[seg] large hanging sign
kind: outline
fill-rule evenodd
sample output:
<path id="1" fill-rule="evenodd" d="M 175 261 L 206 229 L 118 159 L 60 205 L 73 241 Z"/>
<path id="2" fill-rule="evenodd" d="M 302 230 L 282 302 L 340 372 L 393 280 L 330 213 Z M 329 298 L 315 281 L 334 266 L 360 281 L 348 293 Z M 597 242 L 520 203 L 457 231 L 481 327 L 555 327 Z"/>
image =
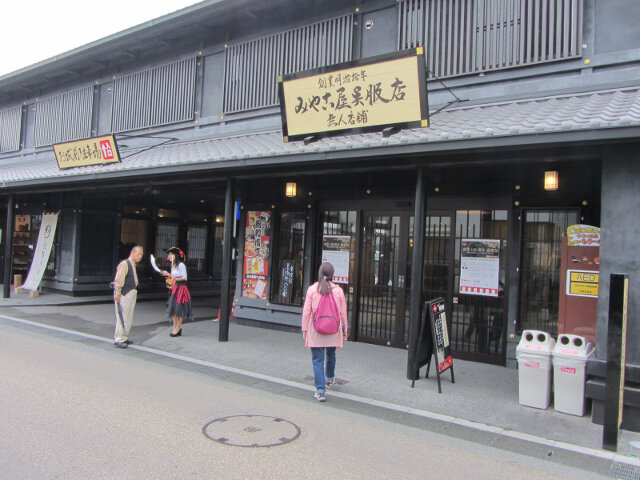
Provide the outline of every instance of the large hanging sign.
<path id="1" fill-rule="evenodd" d="M 43 214 L 36 247 L 35 251 L 26 281 L 22 287 L 23 289 L 32 291 L 37 290 L 47 266 L 52 246 L 54 242 L 56 228 L 59 213 L 53 213 L 51 214 Z"/>
<path id="2" fill-rule="evenodd" d="M 322 256 L 322 263 L 327 262 L 332 264 L 334 268 L 333 282 L 338 283 L 349 284 L 349 278 L 350 254 L 351 236 L 323 235 Z"/>
<path id="3" fill-rule="evenodd" d="M 117 163 L 121 161 L 119 155 L 115 139 L 113 135 L 98 137 L 75 141 L 57 144 L 53 146 L 57 162 L 60 169 L 65 169 L 91 165 Z"/>
<path id="4" fill-rule="evenodd" d="M 279 93 L 284 142 L 299 140 L 309 137 L 320 137 L 355 132 L 378 131 L 387 127 L 412 128 L 428 126 L 428 111 L 425 61 L 423 47 L 378 56 L 278 77 Z"/>
<path id="5" fill-rule="evenodd" d="M 247 211 L 246 215 L 243 272 L 242 295 L 244 297 L 267 300 L 269 266 L 269 253 L 271 222 L 271 211 Z"/>
<path id="6" fill-rule="evenodd" d="M 486 239 L 463 239 L 461 246 L 461 265 L 459 293 L 465 294 L 498 297 L 499 292 L 499 262 L 500 240 Z"/>

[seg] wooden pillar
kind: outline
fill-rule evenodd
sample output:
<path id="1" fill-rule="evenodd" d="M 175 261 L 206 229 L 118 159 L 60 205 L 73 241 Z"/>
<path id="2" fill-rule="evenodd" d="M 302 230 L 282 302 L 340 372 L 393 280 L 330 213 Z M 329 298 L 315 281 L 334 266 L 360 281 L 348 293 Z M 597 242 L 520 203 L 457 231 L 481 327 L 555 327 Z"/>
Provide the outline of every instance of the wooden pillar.
<path id="1" fill-rule="evenodd" d="M 3 298 L 10 298 L 12 263 L 12 247 L 14 223 L 14 195 L 9 195 L 7 202 L 7 219 L 5 235 L 4 273 L 3 278 Z"/>
<path id="2" fill-rule="evenodd" d="M 317 217 L 318 213 L 317 203 L 313 201 L 307 209 L 307 213 L 305 227 L 304 250 L 303 284 L 303 297 L 308 287 L 315 282 L 316 278 L 314 254 L 317 234 L 316 227 L 318 223 Z"/>
<path id="3" fill-rule="evenodd" d="M 219 341 L 224 342 L 228 341 L 229 327 L 229 321 L 231 309 L 231 302 L 234 300 L 230 298 L 231 286 L 232 259 L 233 241 L 233 226 L 235 222 L 234 214 L 235 214 L 234 190 L 235 182 L 233 178 L 228 178 L 226 188 L 224 223 L 223 249 L 221 279 L 220 317 L 219 324 Z"/>
<path id="4" fill-rule="evenodd" d="M 423 298 L 422 299 L 425 240 L 426 189 L 425 188 L 424 169 L 420 167 L 417 173 L 417 178 L 415 195 L 413 245 L 413 249 L 411 279 L 412 277 L 410 308 L 409 327 L 407 375 L 407 379 L 414 380 L 416 373 L 413 367 L 417 351 L 417 342 L 421 321 Z"/>

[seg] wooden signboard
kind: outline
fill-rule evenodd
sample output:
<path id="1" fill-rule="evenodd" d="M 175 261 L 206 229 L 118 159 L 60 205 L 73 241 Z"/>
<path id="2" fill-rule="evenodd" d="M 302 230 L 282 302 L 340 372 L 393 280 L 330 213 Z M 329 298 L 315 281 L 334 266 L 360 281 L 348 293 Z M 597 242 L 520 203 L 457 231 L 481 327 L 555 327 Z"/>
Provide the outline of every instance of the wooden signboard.
<path id="1" fill-rule="evenodd" d="M 416 354 L 414 364 L 415 378 L 418 379 L 419 377 L 419 369 L 426 364 L 427 368 L 425 378 L 428 378 L 431 364 L 431 358 L 433 358 L 436 368 L 438 388 L 438 392 L 442 394 L 440 374 L 449 369 L 451 370 L 451 382 L 455 383 L 453 367 L 453 361 L 446 320 L 445 301 L 442 297 L 426 302 L 416 347 Z M 415 384 L 415 380 L 412 381 L 412 389 Z M 427 326 L 427 317 L 429 321 Z"/>
<path id="2" fill-rule="evenodd" d="M 398 129 L 428 127 L 428 113 L 426 71 L 423 46 L 412 49 L 281 76 L 277 79 L 281 111 L 283 138 L 285 142 L 344 134 L 377 131 L 390 127 Z"/>

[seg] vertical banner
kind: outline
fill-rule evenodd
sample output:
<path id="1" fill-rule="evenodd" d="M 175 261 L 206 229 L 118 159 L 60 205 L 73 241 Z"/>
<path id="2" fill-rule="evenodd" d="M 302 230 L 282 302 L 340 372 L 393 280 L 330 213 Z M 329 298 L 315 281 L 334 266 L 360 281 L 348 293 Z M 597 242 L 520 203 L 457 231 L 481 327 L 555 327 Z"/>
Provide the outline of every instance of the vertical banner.
<path id="1" fill-rule="evenodd" d="M 498 297 L 499 293 L 499 262 L 500 240 L 486 239 L 463 239 L 461 246 L 461 265 L 459 291 L 462 294 L 476 295 Z"/>
<path id="2" fill-rule="evenodd" d="M 332 264 L 334 268 L 334 272 L 333 283 L 349 284 L 350 249 L 351 236 L 324 235 L 322 249 L 322 262 L 327 262 Z"/>
<path id="3" fill-rule="evenodd" d="M 243 271 L 242 296 L 245 297 L 266 300 L 268 291 L 269 261 L 269 253 L 271 222 L 271 211 L 247 211 L 246 214 Z"/>
<path id="4" fill-rule="evenodd" d="M 37 290 L 40 283 L 48 262 L 55 236 L 55 232 L 59 213 L 53 213 L 51 214 L 43 214 L 39 234 L 35 251 L 26 281 L 22 288 L 26 290 Z"/>

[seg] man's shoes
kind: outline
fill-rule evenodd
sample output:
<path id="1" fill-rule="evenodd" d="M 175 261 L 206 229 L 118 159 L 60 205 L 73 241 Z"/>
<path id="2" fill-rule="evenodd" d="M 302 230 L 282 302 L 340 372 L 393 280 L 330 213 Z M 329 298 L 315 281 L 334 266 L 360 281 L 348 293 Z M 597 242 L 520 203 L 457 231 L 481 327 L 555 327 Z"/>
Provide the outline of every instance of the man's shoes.
<path id="1" fill-rule="evenodd" d="M 325 386 L 328 388 L 330 388 L 336 385 L 336 379 L 335 377 L 331 380 L 326 380 L 325 382 Z"/>
<path id="2" fill-rule="evenodd" d="M 115 342 L 114 345 L 118 348 L 128 348 L 128 344 L 125 342 Z"/>
<path id="3" fill-rule="evenodd" d="M 135 343 L 131 340 L 127 339 L 124 343 L 128 344 L 126 345 L 131 345 Z"/>

